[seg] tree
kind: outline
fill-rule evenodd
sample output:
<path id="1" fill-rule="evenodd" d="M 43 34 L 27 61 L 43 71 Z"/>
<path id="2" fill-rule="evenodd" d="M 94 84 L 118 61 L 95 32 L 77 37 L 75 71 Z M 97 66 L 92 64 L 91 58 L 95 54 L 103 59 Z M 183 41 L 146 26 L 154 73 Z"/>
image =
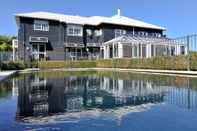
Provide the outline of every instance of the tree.
<path id="1" fill-rule="evenodd" d="M 0 45 L 0 51 L 11 51 L 12 50 L 12 46 L 4 42 L 4 43 Z"/>
<path id="2" fill-rule="evenodd" d="M 12 39 L 15 37 L 5 36 L 0 35 L 0 51 L 11 51 L 12 49 Z"/>

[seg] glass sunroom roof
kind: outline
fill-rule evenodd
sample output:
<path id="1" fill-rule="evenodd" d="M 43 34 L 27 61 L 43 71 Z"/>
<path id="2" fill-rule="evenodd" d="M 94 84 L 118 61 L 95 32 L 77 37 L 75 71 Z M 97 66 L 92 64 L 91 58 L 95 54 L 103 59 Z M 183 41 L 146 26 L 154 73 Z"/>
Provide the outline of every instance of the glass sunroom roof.
<path id="1" fill-rule="evenodd" d="M 104 45 L 109 45 L 114 43 L 115 44 L 119 43 L 124 44 L 149 44 L 164 45 L 170 45 L 174 44 L 179 45 L 185 45 L 185 43 L 180 41 L 176 41 L 176 40 L 163 37 L 158 38 L 154 37 L 146 37 L 138 36 L 128 35 L 124 35 L 119 37 L 118 37 L 104 43 Z"/>

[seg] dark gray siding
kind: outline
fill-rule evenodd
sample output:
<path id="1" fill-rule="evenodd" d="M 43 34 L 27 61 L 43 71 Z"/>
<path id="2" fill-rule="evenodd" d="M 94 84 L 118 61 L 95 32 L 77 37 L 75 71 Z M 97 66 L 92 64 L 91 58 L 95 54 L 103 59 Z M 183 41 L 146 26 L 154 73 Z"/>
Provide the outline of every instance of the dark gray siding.
<path id="1" fill-rule="evenodd" d="M 65 32 L 64 30 L 65 36 L 65 43 L 66 47 L 75 47 L 73 46 L 77 45 L 77 47 L 84 47 L 85 46 L 84 44 L 84 40 L 83 36 L 85 35 L 79 36 L 68 36 L 67 33 L 67 25 L 64 26 Z"/>
<path id="2" fill-rule="evenodd" d="M 46 44 L 46 49 L 49 56 L 49 59 L 57 59 L 59 60 L 64 59 L 64 43 L 63 38 L 64 32 L 64 28 L 62 28 L 61 23 L 60 23 L 56 21 L 49 21 L 49 31 L 36 31 L 33 29 L 34 23 L 34 19 L 28 18 L 20 18 L 20 22 L 21 22 L 18 36 L 19 38 L 20 43 L 19 44 L 25 43 L 25 45 L 23 47 L 25 46 L 31 48 L 31 44 L 33 44 L 29 42 L 29 37 L 48 37 L 49 42 L 47 43 Z M 24 59 L 27 59 L 29 57 L 25 54 L 29 54 L 28 52 L 24 53 L 24 48 L 21 48 L 22 51 L 20 51 L 22 56 L 23 53 L 26 58 Z M 60 52 L 58 54 L 54 53 L 56 52 Z"/>
<path id="3" fill-rule="evenodd" d="M 158 33 L 162 35 L 163 35 L 162 32 L 163 32 L 162 30 L 150 29 L 145 28 L 133 27 L 124 26 L 118 25 L 107 24 L 103 24 L 99 26 L 101 27 L 99 28 L 103 29 L 103 41 L 105 42 L 110 40 L 114 38 L 115 36 L 115 29 L 122 29 L 126 30 L 127 34 L 129 35 L 133 34 L 133 30 L 134 30 L 136 35 L 138 35 L 138 32 L 147 32 L 150 37 L 152 34 L 153 33 Z"/>

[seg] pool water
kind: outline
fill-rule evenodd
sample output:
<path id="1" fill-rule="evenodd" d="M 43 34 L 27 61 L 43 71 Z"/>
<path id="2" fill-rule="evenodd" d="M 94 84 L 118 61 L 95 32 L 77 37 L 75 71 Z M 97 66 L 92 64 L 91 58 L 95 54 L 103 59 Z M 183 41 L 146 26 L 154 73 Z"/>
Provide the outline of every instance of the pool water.
<path id="1" fill-rule="evenodd" d="M 23 74 L 19 74 L 1 82 L 0 85 L 0 130 L 4 131 L 11 130 L 9 131 L 34 130 L 39 131 L 46 130 L 81 131 L 159 131 L 197 131 L 197 78 L 191 78 L 176 76 L 167 76 L 144 74 L 121 72 L 85 71 L 71 71 L 67 72 L 59 71 L 46 71 L 44 72 L 38 72 Z"/>

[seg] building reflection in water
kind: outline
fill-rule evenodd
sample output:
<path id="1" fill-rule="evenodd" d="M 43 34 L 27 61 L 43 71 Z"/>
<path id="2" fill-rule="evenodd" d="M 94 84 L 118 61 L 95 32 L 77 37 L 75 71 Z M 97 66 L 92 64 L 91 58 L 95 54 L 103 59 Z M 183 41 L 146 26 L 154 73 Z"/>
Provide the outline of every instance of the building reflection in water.
<path id="1" fill-rule="evenodd" d="M 43 115 L 41 116 L 49 115 L 54 113 L 67 112 L 78 112 L 84 110 L 89 110 L 97 108 L 103 110 L 110 109 L 114 109 L 119 107 L 130 106 L 135 106 L 144 104 L 149 103 L 159 103 L 166 102 L 172 104 L 180 105 L 189 108 L 196 107 L 197 103 L 196 101 L 197 97 L 196 92 L 190 92 L 191 89 L 187 88 L 178 88 L 171 86 L 161 86 L 149 80 L 138 79 L 136 80 L 130 80 L 114 79 L 106 77 L 93 77 L 95 76 L 80 77 L 74 76 L 62 78 L 61 77 L 55 78 L 44 78 L 39 77 L 35 74 L 28 74 L 30 75 L 25 75 L 23 79 L 17 81 L 18 87 L 18 105 L 17 116 L 36 116 Z"/>
<path id="2" fill-rule="evenodd" d="M 153 83 L 147 81 L 139 80 L 117 80 L 105 77 L 77 77 L 55 78 L 49 78 L 45 79 L 32 74 L 32 75 L 25 76 L 22 80 L 18 81 L 19 86 L 18 93 L 19 91 L 18 100 L 18 109 L 17 114 L 20 116 L 31 116 L 46 115 L 61 112 L 74 112 L 92 108 L 107 109 L 119 107 L 124 106 L 138 105 L 148 103 L 162 102 L 164 99 L 165 90 L 162 88 L 154 87 Z"/>

